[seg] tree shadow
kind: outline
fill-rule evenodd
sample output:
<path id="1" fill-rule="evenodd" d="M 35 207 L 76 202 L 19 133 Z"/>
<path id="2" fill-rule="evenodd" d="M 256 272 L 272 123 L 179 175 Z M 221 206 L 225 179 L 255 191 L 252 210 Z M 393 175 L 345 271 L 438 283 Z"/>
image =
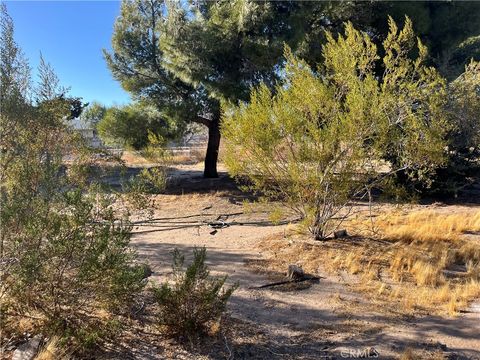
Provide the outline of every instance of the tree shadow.
<path id="1" fill-rule="evenodd" d="M 447 348 L 442 344 L 430 340 L 438 334 L 464 341 L 479 340 L 479 323 L 473 319 L 447 319 L 437 316 L 432 316 L 416 319 L 360 311 L 344 313 L 302 304 L 301 300 L 292 304 L 288 299 L 269 297 L 277 289 L 251 289 L 252 286 L 264 285 L 274 279 L 285 278 L 285 274 L 276 271 L 252 272 L 244 263 L 251 261 L 262 261 L 241 251 L 233 250 L 219 250 L 210 246 L 207 250 L 207 262 L 213 275 L 229 274 L 228 284 L 239 283 L 239 288 L 232 296 L 229 307 L 232 318 L 231 328 L 226 331 L 224 340 L 219 340 L 218 356 L 212 353 L 212 348 L 200 349 L 200 354 L 216 359 L 232 356 L 236 358 L 269 359 L 301 358 L 306 359 L 341 358 L 342 352 L 349 351 L 353 354 L 366 348 L 374 348 L 381 352 L 379 357 L 383 359 L 396 358 L 389 353 L 401 354 L 407 348 L 424 351 L 440 351 L 452 353 L 455 359 L 468 359 L 480 356 L 480 352 L 470 346 L 466 349 L 460 346 Z M 185 253 L 187 263 L 191 260 L 194 247 L 171 243 L 151 243 L 139 241 L 134 244 L 140 255 L 155 265 L 153 277 L 155 281 L 164 281 L 170 275 L 171 253 L 176 248 Z M 325 301 L 336 294 L 336 288 L 330 279 L 321 279 L 318 284 L 312 284 L 308 289 L 292 291 L 291 295 L 300 298 L 311 290 L 322 291 L 325 295 L 318 301 Z M 402 336 L 406 328 L 411 336 Z M 228 343 L 229 351 L 221 341 Z M 461 328 L 456 325 L 463 321 Z"/>

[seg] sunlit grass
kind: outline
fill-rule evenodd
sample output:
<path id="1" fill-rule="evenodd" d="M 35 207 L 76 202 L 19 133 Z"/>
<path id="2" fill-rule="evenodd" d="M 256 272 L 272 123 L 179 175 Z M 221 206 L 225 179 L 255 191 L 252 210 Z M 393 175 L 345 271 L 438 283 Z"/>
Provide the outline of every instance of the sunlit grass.
<path id="1" fill-rule="evenodd" d="M 44 345 L 36 356 L 35 356 L 34 360 L 65 360 L 69 359 L 66 352 L 61 345 L 60 339 L 54 336 Z"/>
<path id="2" fill-rule="evenodd" d="M 271 254 L 271 266 L 280 269 L 291 263 L 302 265 L 305 271 L 312 273 L 323 271 L 334 273 L 345 272 L 353 276 L 350 280 L 356 290 L 370 294 L 375 300 L 379 300 L 388 308 L 406 313 L 440 313 L 454 315 L 468 306 L 469 302 L 480 296 L 480 237 L 476 234 L 480 229 L 480 212 L 468 211 L 453 214 L 422 210 L 408 213 L 397 211 L 389 212 L 376 217 L 373 223 L 375 236 L 356 231 L 361 223 L 371 225 L 370 218 L 356 219 L 347 225 L 349 233 L 356 235 L 349 239 L 330 240 L 324 243 L 309 241 L 305 241 L 305 237 L 291 236 L 289 240 L 278 236 L 267 239 L 260 246 Z"/>

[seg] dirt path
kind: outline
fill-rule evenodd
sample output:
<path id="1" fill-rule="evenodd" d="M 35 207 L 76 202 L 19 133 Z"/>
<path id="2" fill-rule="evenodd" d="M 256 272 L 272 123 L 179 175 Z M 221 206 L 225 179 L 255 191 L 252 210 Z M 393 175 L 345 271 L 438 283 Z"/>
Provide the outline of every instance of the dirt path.
<path id="1" fill-rule="evenodd" d="M 255 245 L 263 237 L 283 231 L 284 225 L 272 226 L 265 213 L 242 214 L 243 208 L 238 200 L 221 193 L 212 195 L 161 195 L 157 201 L 159 208 L 150 222 L 140 224 L 135 230 L 133 242 L 141 257 L 148 259 L 154 271 L 154 279 L 161 281 L 170 272 L 171 252 L 175 247 L 189 254 L 194 246 L 205 246 L 208 251 L 208 262 L 214 274 L 229 274 L 229 282 L 238 282 L 240 286 L 233 297 L 230 306 L 231 316 L 250 323 L 264 334 L 268 340 L 268 349 L 274 358 L 290 355 L 294 358 L 318 359 L 327 356 L 337 357 L 359 355 L 368 348 L 372 356 L 378 352 L 381 358 L 393 358 L 408 347 L 432 352 L 440 351 L 452 354 L 452 358 L 480 359 L 480 312 L 471 312 L 454 319 L 435 317 L 420 319 L 394 318 L 378 313 L 369 301 L 351 292 L 341 284 L 341 279 L 323 274 L 326 278 L 306 289 L 294 291 L 257 290 L 249 288 L 270 282 L 276 274 L 260 274 L 245 267 L 246 262 L 261 261 L 263 255 L 257 251 Z M 223 220 L 236 224 L 214 232 L 206 222 L 217 220 L 220 215 Z"/>
<path id="2" fill-rule="evenodd" d="M 188 169 L 176 185 L 175 195 L 159 195 L 156 201 L 157 207 L 151 220 L 139 219 L 134 230 L 133 243 L 141 258 L 148 260 L 154 272 L 152 280 L 163 281 L 170 272 L 172 249 L 177 248 L 188 255 L 195 246 L 207 248 L 207 262 L 214 274 L 228 274 L 230 283 L 238 283 L 239 287 L 232 298 L 229 309 L 233 318 L 249 325 L 259 340 L 249 344 L 239 342 L 231 345 L 233 358 L 277 358 L 306 359 L 376 357 L 384 359 L 397 358 L 408 348 L 416 349 L 419 358 L 427 358 L 440 352 L 452 359 L 480 359 L 480 304 L 473 304 L 470 311 L 453 319 L 437 317 L 417 319 L 401 316 L 390 316 L 380 312 L 370 300 L 352 292 L 343 283 L 341 278 L 323 274 L 320 282 L 300 290 L 284 291 L 250 288 L 281 278 L 284 274 L 260 273 L 245 264 L 262 261 L 263 256 L 255 246 L 262 238 L 284 232 L 285 224 L 275 226 L 269 222 L 267 214 L 262 212 L 244 213 L 241 194 L 231 191 L 232 184 L 226 180 L 226 174 L 218 180 L 211 180 L 206 185 L 200 178 L 201 174 L 188 178 Z M 233 225 L 215 231 L 206 223 L 220 220 Z M 200 194 L 196 193 L 205 187 L 216 187 L 222 191 Z M 151 353 L 151 359 L 163 357 Z"/>

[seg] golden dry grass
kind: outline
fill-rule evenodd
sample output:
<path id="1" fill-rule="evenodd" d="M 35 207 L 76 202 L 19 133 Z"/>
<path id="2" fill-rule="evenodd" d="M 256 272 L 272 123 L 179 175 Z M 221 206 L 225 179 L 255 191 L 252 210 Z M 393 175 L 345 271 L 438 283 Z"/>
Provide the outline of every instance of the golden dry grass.
<path id="1" fill-rule="evenodd" d="M 475 232 L 480 231 L 480 211 L 476 212 L 465 212 L 453 214 L 444 214 L 436 212 L 432 210 L 422 210 L 409 213 L 395 212 L 378 217 L 375 221 L 375 224 L 385 238 L 393 240 L 397 240 L 408 243 L 432 242 L 445 241 L 450 242 L 458 240 L 461 234 L 468 231 Z"/>
<path id="2" fill-rule="evenodd" d="M 204 151 L 197 149 L 192 149 L 187 153 L 171 153 L 167 151 L 161 159 L 150 159 L 144 156 L 141 151 L 136 151 L 126 150 L 122 152 L 121 160 L 127 165 L 148 165 L 157 162 L 161 163 L 168 166 L 181 165 L 188 165 L 197 164 L 203 161 L 204 157 Z"/>
<path id="3" fill-rule="evenodd" d="M 124 164 L 131 165 L 145 165 L 151 163 L 151 161 L 149 161 L 142 156 L 139 151 L 123 151 L 121 158 L 121 160 L 126 163 Z"/>
<path id="4" fill-rule="evenodd" d="M 61 347 L 60 341 L 58 337 L 52 337 L 42 348 L 36 356 L 35 356 L 34 360 L 65 360 L 69 359 L 65 350 Z"/>
<path id="5" fill-rule="evenodd" d="M 428 353 L 416 351 L 410 348 L 407 348 L 400 356 L 399 360 L 417 360 L 421 359 L 430 360 L 444 360 L 448 359 L 448 356 L 446 355 L 441 351 L 435 351 L 431 353 Z"/>
<path id="6" fill-rule="evenodd" d="M 402 354 L 400 357 L 400 360 L 413 360 L 417 359 L 417 357 L 413 350 L 411 348 L 407 348 Z"/>
<path id="7" fill-rule="evenodd" d="M 306 240 L 304 236 L 291 236 L 287 239 L 278 235 L 265 239 L 260 247 L 271 254 L 269 265 L 280 272 L 289 264 L 295 263 L 303 266 L 304 270 L 313 274 L 323 271 L 334 273 L 346 272 L 352 275 L 351 281 L 357 291 L 370 293 L 375 301 L 379 301 L 393 311 L 407 313 L 439 313 L 453 315 L 468 306 L 469 302 L 480 296 L 480 235 L 474 233 L 480 231 L 480 212 L 468 211 L 453 214 L 422 210 L 411 212 L 393 211 L 376 217 L 374 224 L 377 236 L 373 237 L 358 229 L 371 221 L 365 217 L 353 220 L 347 226 L 350 233 L 356 235 L 348 239 L 331 240 L 323 243 Z"/>

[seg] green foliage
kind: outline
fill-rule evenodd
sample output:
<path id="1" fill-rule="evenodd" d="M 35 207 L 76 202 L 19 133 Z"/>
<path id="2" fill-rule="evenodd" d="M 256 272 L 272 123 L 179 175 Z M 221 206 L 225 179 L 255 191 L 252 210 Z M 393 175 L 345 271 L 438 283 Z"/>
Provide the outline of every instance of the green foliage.
<path id="1" fill-rule="evenodd" d="M 68 111 L 64 118 L 70 120 L 80 117 L 83 110 L 88 104 L 82 103 L 82 98 L 76 97 L 68 97 L 69 88 L 64 87 L 60 85 L 60 81 L 50 64 L 44 60 L 42 54 L 40 54 L 40 62 L 38 68 L 38 74 L 39 80 L 38 85 L 35 89 L 31 89 L 37 103 L 47 104 L 50 102 L 59 103 L 61 102 Z"/>
<path id="2" fill-rule="evenodd" d="M 164 118 L 161 115 L 155 107 L 145 104 L 138 103 L 120 107 L 113 107 L 108 109 L 102 119 L 98 122 L 97 127 L 100 137 L 108 144 L 112 145 L 119 144 L 128 148 L 139 149 L 146 147 L 149 143 L 149 137 L 152 133 L 158 139 L 162 139 L 175 137 L 181 130 Z"/>
<path id="3" fill-rule="evenodd" d="M 284 42 L 311 66 L 323 61 L 322 46 L 327 40 L 325 33 L 329 31 L 335 34 L 341 31 L 343 22 L 350 21 L 361 30 L 368 31 L 378 46 L 387 36 L 388 30 L 386 19 L 390 13 L 398 21 L 402 21 L 406 14 L 414 18 L 418 31 L 432 48 L 435 62 L 445 64 L 442 72 L 456 75 L 467 59 L 459 53 L 463 49 L 460 44 L 470 37 L 478 35 L 480 16 L 479 5 L 471 2 L 398 2 L 376 1 L 367 2 L 327 1 L 255 1 L 243 0 L 221 1 L 199 1 L 123 0 L 121 15 L 116 21 L 114 34 L 112 38 L 112 53 L 105 52 L 105 58 L 115 78 L 137 99 L 147 99 L 153 101 L 166 117 L 177 123 L 196 122 L 208 126 L 210 139 L 205 160 L 205 176 L 217 176 L 216 166 L 219 144 L 220 102 L 226 100 L 235 104 L 239 101 L 248 101 L 251 87 L 262 83 L 272 89 L 282 73 L 283 62 L 282 55 Z M 380 64 L 377 70 L 383 70 Z"/>
<path id="4" fill-rule="evenodd" d="M 2 208 L 0 215 L 0 326 L 2 330 L 15 332 L 20 318 L 33 319 L 35 330 L 44 334 L 55 334 L 68 338 L 73 337 L 80 348 L 83 343 L 83 334 L 93 334 L 95 328 L 103 334 L 107 327 L 103 327 L 116 310 L 127 309 L 133 296 L 144 287 L 143 270 L 131 265 L 136 255 L 129 246 L 131 226 L 126 218 L 116 215 L 108 199 L 84 186 L 82 164 L 84 151 L 78 137 L 70 131 L 66 119 L 71 118 L 71 103 L 55 92 L 58 87 L 53 71 L 43 63 L 45 76 L 37 87 L 21 91 L 20 75 L 11 73 L 5 75 L 8 79 L 2 85 L 0 124 L 0 146 L 2 153 L 0 160 L 0 193 Z M 19 51 L 5 52 L 4 62 L 14 64 L 23 61 L 18 57 Z M 62 161 L 67 154 L 76 165 L 69 168 Z M 33 103 L 24 94 L 38 94 Z M 2 41 L 11 36 L 2 32 Z M 2 13 L 2 23 L 7 13 Z M 24 64 L 17 69 L 28 67 Z"/>
<path id="5" fill-rule="evenodd" d="M 162 193 L 165 189 L 167 184 L 167 175 L 165 167 L 154 167 L 152 168 L 144 168 L 139 174 L 128 179 L 122 186 L 123 199 L 134 209 L 144 211 L 146 212 L 147 217 L 151 218 L 154 214 L 155 198 L 150 195 Z"/>
<path id="6" fill-rule="evenodd" d="M 165 282 L 158 288 L 154 288 L 154 294 L 159 307 L 158 320 L 168 333 L 174 336 L 185 337 L 192 340 L 205 333 L 214 322 L 219 321 L 226 308 L 227 302 L 237 286 L 225 288 L 226 276 L 218 278 L 210 277 L 206 263 L 206 249 L 202 248 L 193 250 L 193 262 L 184 269 L 184 256 L 176 248 L 173 253 L 173 283 Z"/>
<path id="7" fill-rule="evenodd" d="M 161 191 L 165 190 L 166 184 L 166 174 L 164 168 L 155 167 L 157 168 L 153 168 L 143 169 L 140 176 L 147 186 L 150 192 L 157 193 Z"/>
<path id="8" fill-rule="evenodd" d="M 139 174 L 131 178 L 126 184 L 124 190 L 128 194 L 128 198 L 132 200 L 136 197 L 138 197 L 142 194 L 157 194 L 165 190 L 166 184 L 166 173 L 164 168 L 158 167 L 153 168 L 146 168 L 142 170 Z"/>
<path id="9" fill-rule="evenodd" d="M 140 152 L 142 156 L 146 159 L 155 163 L 169 164 L 170 158 L 167 150 L 165 146 L 165 139 L 149 130 L 147 135 L 148 141 L 147 146 L 143 148 Z"/>
<path id="10" fill-rule="evenodd" d="M 403 29 L 399 30 L 394 21 L 390 18 L 390 32 L 383 44 L 383 64 L 385 71 L 380 79 L 374 71 L 380 58 L 380 52 L 367 34 L 357 31 L 350 22 L 345 26 L 345 34 L 336 39 L 329 33 L 323 49 L 324 62 L 316 74 L 304 61 L 295 57 L 287 47 L 285 54 L 287 60 L 284 84 L 277 85 L 275 96 L 265 84 L 253 90 L 250 103 L 231 108 L 226 108 L 222 131 L 226 139 L 226 163 L 233 176 L 245 176 L 251 181 L 251 188 L 270 198 L 282 200 L 304 218 L 309 229 L 316 238 L 324 238 L 333 232 L 348 214 L 351 198 L 366 196 L 371 186 L 379 186 L 390 175 L 400 171 L 427 182 L 435 169 L 444 163 L 445 135 L 449 127 L 445 113 L 446 95 L 446 83 L 434 69 L 425 65 L 426 48 L 414 35 L 411 23 L 408 18 Z M 411 53 L 418 53 L 412 60 Z"/>
<path id="11" fill-rule="evenodd" d="M 0 43 L 0 98 L 3 102 L 9 96 L 17 95 L 21 97 L 26 97 L 30 88 L 30 66 L 26 60 L 23 52 L 14 39 L 14 25 L 12 20 L 7 11 L 6 5 L 3 1 L 0 5 L 0 37 L 2 41 Z"/>
<path id="12" fill-rule="evenodd" d="M 220 139 L 219 127 L 220 117 L 220 100 L 247 100 L 251 86 L 263 81 L 273 85 L 278 76 L 284 40 L 293 45 L 301 39 L 299 35 L 309 22 L 304 19 L 311 7 L 302 2 L 258 2 L 242 0 L 228 1 L 214 1 L 180 2 L 153 0 L 146 1 L 123 0 L 121 10 L 121 15 L 117 18 L 112 43 L 113 53 L 105 52 L 105 57 L 114 77 L 137 99 L 153 101 L 165 117 L 173 121 L 183 128 L 182 123 L 195 122 L 209 127 L 209 142 L 205 159 L 205 177 L 218 177 L 216 169 Z"/>
<path id="13" fill-rule="evenodd" d="M 86 107 L 82 113 L 81 118 L 83 121 L 95 127 L 104 117 L 107 111 L 107 107 L 97 102 L 93 102 Z"/>
<path id="14" fill-rule="evenodd" d="M 278 72 L 274 69 L 282 57 L 284 41 L 290 42 L 299 28 L 303 28 L 299 20 L 296 28 L 289 27 L 298 17 L 297 11 L 301 6 L 271 2 L 259 2 L 239 0 L 225 2 L 221 1 L 205 2 L 201 8 L 196 11 L 179 2 L 167 2 L 168 16 L 165 22 L 165 31 L 161 33 L 160 44 L 166 60 L 164 66 L 183 81 L 196 86 L 201 85 L 213 99 L 231 101 L 248 100 L 250 87 L 261 82 L 272 84 L 278 79 Z"/>
<path id="15" fill-rule="evenodd" d="M 472 62 L 465 67 L 465 72 L 449 84 L 448 89 L 448 106 L 446 110 L 448 114 L 451 126 L 448 136 L 449 144 L 448 161 L 445 167 L 437 171 L 436 183 L 434 188 L 435 192 L 448 193 L 456 194 L 458 190 L 474 178 L 480 167 L 480 123 L 479 119 L 480 109 L 480 62 Z"/>
<path id="16" fill-rule="evenodd" d="M 26 123 L 16 126 L 18 137 L 14 148 L 4 142 L 5 156 L 2 162 L 2 183 L 1 242 L 2 257 L 8 266 L 2 268 L 2 283 L 1 288 L 2 304 L 8 308 L 8 312 L 20 317 L 35 314 L 40 314 L 39 329 L 45 332 L 78 335 L 97 321 L 93 316 L 101 309 L 119 309 L 127 307 L 132 298 L 144 285 L 141 271 L 130 266 L 135 254 L 128 246 L 131 228 L 126 219 L 118 219 L 114 214 L 110 205 L 98 194 L 84 195 L 84 190 L 77 185 L 74 178 L 61 175 L 61 160 L 65 150 L 64 146 L 71 146 L 66 133 L 60 128 L 39 123 L 50 119 L 34 110 L 35 115 Z M 13 117 L 2 113 L 2 127 L 13 125 L 12 121 L 19 120 L 17 112 Z M 20 151 L 21 157 L 14 156 Z"/>
<path id="17" fill-rule="evenodd" d="M 480 3 L 473 1 L 373 1 L 371 2 L 355 2 L 336 7 L 340 10 L 326 16 L 336 27 L 337 32 L 342 30 L 338 26 L 344 21 L 351 21 L 356 28 L 372 34 L 376 44 L 380 45 L 390 31 L 386 20 L 389 15 L 398 23 L 402 24 L 406 15 L 413 21 L 415 32 L 430 49 L 430 61 L 436 65 L 441 74 L 451 80 L 458 76 L 473 56 L 478 62 L 478 51 L 475 51 L 475 38 L 480 35 Z M 314 48 L 319 48 L 318 43 L 323 43 L 323 34 L 313 27 L 311 32 L 307 34 L 307 39 Z M 312 52 L 301 55 L 309 60 L 309 64 L 315 64 L 321 61 L 321 55 L 318 50 L 317 53 Z M 323 23 L 316 14 L 314 24 Z"/>
<path id="18" fill-rule="evenodd" d="M 164 29 L 165 6 L 163 1 L 151 0 L 147 1 L 129 0 L 123 0 L 121 7 L 121 12 L 115 23 L 114 32 L 112 39 L 112 54 L 104 50 L 104 55 L 108 65 L 115 79 L 119 81 L 124 89 L 132 94 L 135 100 L 146 101 L 153 101 L 155 105 L 161 112 L 162 117 L 181 123 L 193 118 L 201 111 L 207 109 L 210 103 L 208 97 L 201 89 L 197 89 L 181 81 L 163 67 L 163 52 L 160 46 L 159 38 Z"/>

